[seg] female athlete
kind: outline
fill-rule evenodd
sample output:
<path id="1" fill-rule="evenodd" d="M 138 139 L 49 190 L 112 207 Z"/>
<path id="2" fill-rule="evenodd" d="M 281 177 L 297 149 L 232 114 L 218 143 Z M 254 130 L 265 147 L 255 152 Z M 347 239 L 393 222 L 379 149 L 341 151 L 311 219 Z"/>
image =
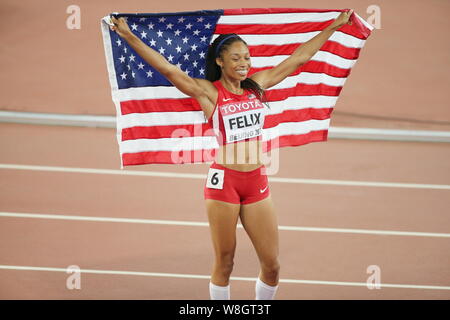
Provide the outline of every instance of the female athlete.
<path id="1" fill-rule="evenodd" d="M 132 33 L 123 18 L 111 18 L 113 25 L 111 29 L 124 39 L 145 61 L 165 77 L 183 93 L 197 100 L 217 136 L 219 148 L 214 161 L 209 170 L 204 192 L 209 223 L 215 256 L 211 278 L 209 285 L 211 299 L 230 299 L 230 290 L 229 279 L 233 269 L 233 263 L 236 245 L 236 227 L 239 218 L 255 249 L 260 263 L 260 271 L 256 284 L 256 299 L 268 300 L 274 299 L 278 286 L 280 265 L 278 258 L 278 221 L 269 190 L 268 181 L 261 158 L 261 139 L 265 110 L 264 91 L 279 83 L 308 61 L 322 46 L 337 29 L 348 23 L 353 10 L 348 10 L 343 12 L 326 28 L 313 38 L 300 46 L 286 59 L 271 69 L 261 71 L 247 77 L 251 66 L 250 53 L 247 44 L 236 34 L 221 34 L 209 47 L 207 56 L 206 79 L 192 78 L 176 66 L 170 63 L 159 53 L 148 46 Z"/>

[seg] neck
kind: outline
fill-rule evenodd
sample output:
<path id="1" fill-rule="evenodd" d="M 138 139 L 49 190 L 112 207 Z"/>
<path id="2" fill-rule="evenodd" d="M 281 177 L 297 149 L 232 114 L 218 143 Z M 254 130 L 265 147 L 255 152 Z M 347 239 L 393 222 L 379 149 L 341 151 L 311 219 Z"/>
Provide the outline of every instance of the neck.
<path id="1" fill-rule="evenodd" d="M 241 88 L 241 84 L 240 80 L 228 79 L 226 77 L 222 77 L 220 80 L 223 86 L 229 91 L 236 94 L 241 94 L 243 93 L 243 89 Z"/>

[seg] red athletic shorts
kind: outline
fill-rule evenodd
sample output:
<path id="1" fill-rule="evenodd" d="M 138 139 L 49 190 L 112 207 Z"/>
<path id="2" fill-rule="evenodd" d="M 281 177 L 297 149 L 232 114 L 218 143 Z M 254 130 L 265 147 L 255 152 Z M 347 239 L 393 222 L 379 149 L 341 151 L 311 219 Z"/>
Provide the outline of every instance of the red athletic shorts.
<path id="1" fill-rule="evenodd" d="M 235 204 L 250 204 L 265 199 L 270 195 L 267 175 L 261 173 L 264 166 L 249 172 L 243 172 L 230 169 L 220 165 L 214 162 L 210 167 L 204 189 L 204 198 L 222 201 Z"/>

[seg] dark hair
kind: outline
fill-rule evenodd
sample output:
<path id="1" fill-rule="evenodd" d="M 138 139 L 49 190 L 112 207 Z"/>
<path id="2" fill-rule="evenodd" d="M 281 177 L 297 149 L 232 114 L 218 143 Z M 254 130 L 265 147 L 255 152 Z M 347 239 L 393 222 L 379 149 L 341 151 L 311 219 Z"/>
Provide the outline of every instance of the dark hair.
<path id="1" fill-rule="evenodd" d="M 210 46 L 209 46 L 206 59 L 206 79 L 213 82 L 220 79 L 221 75 L 221 70 L 220 66 L 216 62 L 216 58 L 221 56 L 222 52 L 228 48 L 232 43 L 239 41 L 243 42 L 247 46 L 248 46 L 246 42 L 240 37 L 236 34 L 232 33 L 230 34 L 223 34 L 216 38 Z M 245 80 L 241 81 L 241 87 L 250 91 L 254 93 L 262 102 L 266 102 L 266 98 L 264 90 L 259 84 L 250 78 L 246 78 Z"/>

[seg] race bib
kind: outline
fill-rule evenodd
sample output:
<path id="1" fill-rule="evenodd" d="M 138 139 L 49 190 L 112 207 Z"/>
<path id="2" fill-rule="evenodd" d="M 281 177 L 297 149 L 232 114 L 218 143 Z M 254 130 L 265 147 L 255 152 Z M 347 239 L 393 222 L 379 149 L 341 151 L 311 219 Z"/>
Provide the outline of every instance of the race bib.
<path id="1" fill-rule="evenodd" d="M 220 106 L 226 134 L 226 141 L 229 143 L 256 137 L 261 135 L 264 121 L 264 107 L 259 100 L 255 99 L 242 102 L 235 102 Z"/>
<path id="2" fill-rule="evenodd" d="M 210 168 L 208 173 L 206 186 L 209 188 L 216 189 L 223 189 L 224 175 L 224 170 L 217 169 L 213 168 Z"/>

